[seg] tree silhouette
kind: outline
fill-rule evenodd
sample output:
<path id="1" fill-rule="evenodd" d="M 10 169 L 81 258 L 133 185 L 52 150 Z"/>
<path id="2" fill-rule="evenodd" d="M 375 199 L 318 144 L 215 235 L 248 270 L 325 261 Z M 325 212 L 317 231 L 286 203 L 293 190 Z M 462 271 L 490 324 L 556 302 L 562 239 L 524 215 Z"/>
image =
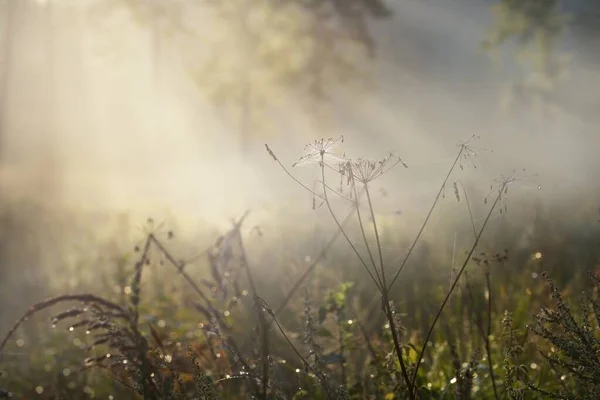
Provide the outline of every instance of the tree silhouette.
<path id="1" fill-rule="evenodd" d="M 300 103 L 313 117 L 326 108 L 329 100 L 340 90 L 365 86 L 368 81 L 370 61 L 375 55 L 375 46 L 368 28 L 368 19 L 386 17 L 390 13 L 380 0 L 291 0 L 283 1 L 261 0 L 206 0 L 202 2 L 146 0 L 111 0 L 99 5 L 106 16 L 108 12 L 124 7 L 141 26 L 152 31 L 155 52 L 178 41 L 185 42 L 185 54 L 194 82 L 240 134 L 242 151 L 248 148 L 252 138 L 268 130 L 267 115 L 273 115 L 288 105 Z"/>

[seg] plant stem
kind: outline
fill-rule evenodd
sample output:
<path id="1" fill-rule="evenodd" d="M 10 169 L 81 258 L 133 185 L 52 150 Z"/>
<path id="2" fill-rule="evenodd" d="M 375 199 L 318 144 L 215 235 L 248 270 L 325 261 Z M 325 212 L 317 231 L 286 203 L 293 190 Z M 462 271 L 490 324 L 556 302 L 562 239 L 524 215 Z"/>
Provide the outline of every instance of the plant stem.
<path id="1" fill-rule="evenodd" d="M 416 396 L 415 392 L 413 388 L 414 384 L 409 377 L 407 369 L 402 357 L 402 348 L 399 340 L 395 322 L 394 315 L 391 309 L 387 292 L 384 292 L 383 295 L 384 308 L 384 312 L 387 318 L 390 325 L 394 346 L 401 368 L 402 374 L 405 382 L 407 386 L 408 393 L 411 400 L 415 400 Z"/>
<path id="2" fill-rule="evenodd" d="M 285 307 L 302 284 L 314 270 L 320 261 L 325 258 L 327 251 L 329 251 L 342 232 L 339 228 L 336 232 L 325 245 L 321 251 L 315 259 L 311 263 L 289 291 L 285 298 L 280 305 L 275 311 L 275 315 L 278 315 Z M 344 227 L 350 220 L 353 214 L 355 209 L 353 209 L 347 214 L 341 222 L 341 226 Z"/>
<path id="3" fill-rule="evenodd" d="M 488 295 L 488 300 L 487 304 L 488 308 L 487 323 L 487 333 L 484 339 L 485 339 L 486 352 L 487 352 L 488 365 L 490 372 L 490 376 L 494 393 L 495 399 L 499 400 L 500 398 L 498 394 L 493 367 L 492 355 L 491 351 L 490 338 L 492 327 L 492 297 L 491 286 L 490 273 L 488 269 L 485 274 L 486 278 L 486 282 Z"/>
<path id="4" fill-rule="evenodd" d="M 247 276 L 253 296 L 257 313 L 260 330 L 262 367 L 262 392 L 260 395 L 263 400 L 267 400 L 268 395 L 269 377 L 269 343 L 268 332 L 269 326 L 264 315 L 263 308 L 259 303 L 259 299 L 256 286 L 251 272 L 239 226 L 238 224 L 235 229 L 236 235 L 238 239 L 241 251 L 241 257 L 243 266 L 247 273 Z"/>
<path id="5" fill-rule="evenodd" d="M 467 256 L 452 285 L 446 295 L 445 298 L 440 306 L 432 324 L 427 334 L 421 351 L 414 370 L 412 381 L 412 386 L 414 387 L 419 369 L 427 344 L 438 321 L 442 313 L 461 276 L 469 262 L 479 243 L 479 241 L 488 223 L 491 216 L 502 196 L 502 193 L 509 182 L 504 182 L 500 187 L 498 195 L 493 203 L 479 232 L 474 242 L 472 247 Z"/>
<path id="6" fill-rule="evenodd" d="M 327 194 L 327 190 L 324 185 L 324 199 L 330 214 L 344 237 L 357 257 L 363 265 L 366 270 L 377 287 L 382 293 L 384 288 L 380 286 L 379 282 L 377 280 L 373 275 L 368 266 L 350 239 L 342 226 L 336 216 L 332 208 Z M 324 162 L 322 159 L 321 163 L 321 167 L 322 183 L 325 184 L 325 177 Z"/>
<path id="7" fill-rule="evenodd" d="M 359 200 L 353 176 L 351 175 L 352 182 L 352 186 L 355 193 L 355 205 L 357 212 L 358 221 L 362 236 L 375 272 L 380 283 L 380 287 L 382 288 L 386 287 L 385 281 L 382 278 L 377 270 L 377 265 L 375 261 L 371 250 L 369 244 L 364 227 L 363 221 L 362 220 L 362 216 L 360 212 L 360 207 Z"/>
<path id="8" fill-rule="evenodd" d="M 454 162 L 448 172 L 444 180 L 430 209 L 428 214 L 425 219 L 416 237 L 411 245 L 400 266 L 396 273 L 394 274 L 393 278 L 388 287 L 388 291 L 392 287 L 401 272 L 405 266 L 411 254 L 422 234 L 441 196 L 449 178 L 455 168 L 463 153 L 465 147 L 463 144 L 460 149 Z"/>
<path id="9" fill-rule="evenodd" d="M 414 392 L 403 357 L 402 347 L 399 340 L 394 314 L 391 308 L 388 294 L 389 294 L 385 278 L 385 271 L 381 245 L 373 205 L 367 183 L 365 181 L 364 188 L 366 194 L 376 240 L 381 269 L 382 285 L 382 299 L 384 303 L 384 311 L 391 329 L 394 345 L 401 368 L 402 374 L 405 381 L 410 398 L 414 400 Z"/>
<path id="10" fill-rule="evenodd" d="M 488 319 L 487 334 L 484 328 L 479 313 L 476 317 L 476 326 L 479 334 L 483 340 L 492 384 L 496 400 L 500 399 L 497 392 L 497 388 L 493 371 L 493 364 L 489 337 L 491 333 L 491 297 L 488 297 Z M 469 298 L 469 304 L 474 314 L 477 313 L 474 306 L 475 302 L 472 294 L 471 285 L 470 286 L 467 272 L 464 273 L 466 290 Z M 486 273 L 488 294 L 490 292 L 491 284 L 488 273 Z"/>
<path id="11" fill-rule="evenodd" d="M 383 285 L 382 286 L 386 292 L 388 291 L 385 276 L 384 262 L 383 259 L 381 243 L 375 216 L 371 198 L 367 183 L 365 183 L 364 187 L 366 194 L 374 231 L 375 235 L 378 252 L 380 263 L 382 279 Z"/>
<path id="12" fill-rule="evenodd" d="M 334 397 L 333 392 L 328 383 L 323 373 L 310 365 L 290 339 L 276 317 L 274 312 L 270 309 L 265 301 L 261 298 L 257 296 L 257 299 L 262 302 L 262 305 L 265 309 L 267 313 L 271 316 L 272 320 L 276 325 L 278 329 L 286 341 L 302 362 L 305 368 L 314 374 L 321 382 L 329 399 L 333 399 Z"/>

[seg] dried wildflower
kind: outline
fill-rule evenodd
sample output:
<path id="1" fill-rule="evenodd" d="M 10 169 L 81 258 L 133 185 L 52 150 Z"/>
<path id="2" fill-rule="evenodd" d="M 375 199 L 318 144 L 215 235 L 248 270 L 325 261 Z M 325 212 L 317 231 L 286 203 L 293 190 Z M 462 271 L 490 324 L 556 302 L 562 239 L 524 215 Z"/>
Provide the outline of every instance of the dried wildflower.
<path id="1" fill-rule="evenodd" d="M 478 135 L 473 134 L 469 139 L 457 142 L 457 147 L 461 147 L 461 156 L 459 165 L 462 171 L 466 165 L 472 165 L 476 170 L 477 166 L 475 164 L 474 159 L 480 151 L 487 151 L 492 152 L 494 151 L 482 148 L 476 148 L 470 144 L 476 140 L 478 140 L 482 138 Z M 465 165 L 462 161 L 466 161 Z"/>
<path id="2" fill-rule="evenodd" d="M 487 204 L 489 196 L 500 194 L 501 199 L 508 195 L 508 186 L 520 182 L 535 182 L 533 186 L 522 184 L 520 186 L 526 189 L 534 189 L 541 190 L 541 185 L 534 181 L 538 178 L 538 174 L 534 174 L 528 177 L 525 173 L 527 169 L 523 168 L 520 175 L 516 175 L 516 170 L 513 170 L 513 174 L 509 176 L 500 175 L 500 177 L 496 178 L 490 186 L 490 192 L 484 197 L 484 203 Z M 500 210 L 501 213 L 507 211 L 506 204 Z"/>
<path id="3" fill-rule="evenodd" d="M 348 161 L 340 167 L 340 171 L 344 171 L 348 177 L 348 185 L 353 180 L 357 181 L 363 184 L 367 184 L 383 175 L 400 163 L 406 168 L 408 168 L 407 164 L 403 162 L 400 158 L 391 154 L 388 156 L 378 161 L 374 161 L 362 158 Z"/>
<path id="4" fill-rule="evenodd" d="M 340 144 L 343 143 L 344 139 L 343 135 L 336 139 L 331 138 L 325 139 L 323 138 L 310 143 L 304 147 L 304 155 L 295 163 L 291 166 L 293 167 L 301 165 L 323 162 L 327 164 L 337 164 L 345 162 L 345 155 L 331 152 Z"/>

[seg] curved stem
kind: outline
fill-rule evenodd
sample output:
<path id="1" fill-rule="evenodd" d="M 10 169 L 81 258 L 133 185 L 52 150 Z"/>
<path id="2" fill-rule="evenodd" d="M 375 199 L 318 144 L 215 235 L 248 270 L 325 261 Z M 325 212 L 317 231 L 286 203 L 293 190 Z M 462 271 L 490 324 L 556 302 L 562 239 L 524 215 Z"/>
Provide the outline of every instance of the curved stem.
<path id="1" fill-rule="evenodd" d="M 26 321 L 35 314 L 41 311 L 63 302 L 80 302 L 86 304 L 96 304 L 117 312 L 121 315 L 126 316 L 128 315 L 128 311 L 116 304 L 103 298 L 90 294 L 76 294 L 72 295 L 65 295 L 54 297 L 32 305 L 29 309 L 9 330 L 0 343 L 0 354 L 14 333 L 16 332 L 20 325 Z"/>

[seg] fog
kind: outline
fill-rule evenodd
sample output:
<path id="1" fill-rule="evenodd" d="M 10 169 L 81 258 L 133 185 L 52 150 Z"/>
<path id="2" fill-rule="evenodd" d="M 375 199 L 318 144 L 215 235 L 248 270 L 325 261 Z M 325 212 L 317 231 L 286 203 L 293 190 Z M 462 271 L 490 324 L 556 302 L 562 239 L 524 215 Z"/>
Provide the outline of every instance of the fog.
<path id="1" fill-rule="evenodd" d="M 290 90 L 265 109 L 251 103 L 249 115 L 257 120 L 255 125 L 211 102 L 202 87 L 197 86 L 197 71 L 216 56 L 233 59 L 238 74 L 245 70 L 243 54 L 235 44 L 245 39 L 232 30 L 226 45 L 215 40 L 232 26 L 221 26 L 207 8 L 185 6 L 181 25 L 194 28 L 195 34 L 170 29 L 162 19 L 153 20 L 153 14 L 133 14 L 130 1 L 59 0 L 33 1 L 3 0 L 1 4 L 3 63 L 0 169 L 0 197 L 5 205 L 40 203 L 49 215 L 61 210 L 81 217 L 85 228 L 88 215 L 132 215 L 137 222 L 149 215 L 172 215 L 184 226 L 196 229 L 202 220 L 210 226 L 221 226 L 250 208 L 255 224 L 293 216 L 314 219 L 310 194 L 293 182 L 264 151 L 266 142 L 288 168 L 301 156 L 305 144 L 317 138 L 345 136 L 340 149 L 348 156 L 380 158 L 391 152 L 402 158 L 410 168 L 391 171 L 381 182 L 390 195 L 377 200 L 382 215 L 400 210 L 405 223 L 420 222 L 458 150 L 455 144 L 476 134 L 477 157 L 457 176 L 481 201 L 494 177 L 525 168 L 531 180 L 519 186 L 522 197 L 548 204 L 569 205 L 598 192 L 600 136 L 597 131 L 600 81 L 597 33 L 573 29 L 566 32 L 558 49 L 570 57 L 569 74 L 556 88 L 557 110 L 542 117 L 530 107 L 520 104 L 510 112 L 500 107 L 505 87 L 523 74 L 511 52 L 502 49 L 496 62 L 480 47 L 492 22 L 491 1 L 471 0 L 391 1 L 392 18 L 370 21 L 377 56 L 368 62 L 370 89 L 356 90 L 349 84 L 335 90 L 330 108 L 314 101 L 312 113 L 305 107 L 307 99 Z M 43 219 L 21 210 L 20 224 L 30 219 L 34 230 L 52 230 Z M 318 171 L 305 167 L 289 168 L 309 185 L 318 177 Z M 260 83 L 256 86 L 269 98 L 272 89 Z M 564 4 L 575 11 L 580 2 L 572 1 Z"/>
<path id="2" fill-rule="evenodd" d="M 104 208 L 131 210 L 165 208 L 217 220 L 236 215 L 246 209 L 273 207 L 297 197 L 300 190 L 271 162 L 262 145 L 266 141 L 289 165 L 302 154 L 303 144 L 315 138 L 345 135 L 345 151 L 352 156 L 382 157 L 391 150 L 416 169 L 402 173 L 402 181 L 423 182 L 423 194 L 437 185 L 422 181 L 420 168 L 432 183 L 450 165 L 456 142 L 475 134 L 483 137 L 477 146 L 495 151 L 482 153 L 479 162 L 487 180 L 499 173 L 526 167 L 550 181 L 558 194 L 563 186 L 584 187 L 591 184 L 599 165 L 595 154 L 600 144 L 589 110 L 598 105 L 596 60 L 582 55 L 593 53 L 594 42 L 567 35 L 565 42 L 572 60 L 568 82 L 558 88 L 567 107 L 541 123 L 523 108 L 516 114 L 503 113 L 499 106 L 502 89 L 511 79 L 510 56 L 505 53 L 505 69 L 493 64 L 479 46 L 491 22 L 490 3 L 471 0 L 415 2 L 393 1 L 394 18 L 373 23 L 378 58 L 372 71 L 375 87 L 369 94 L 339 95 L 327 126 L 314 126 L 305 110 L 291 102 L 282 116 L 265 115 L 275 121 L 268 129 L 269 136 L 253 140 L 240 157 L 240 123 L 219 112 L 192 81 L 186 51 L 201 53 L 202 44 L 174 34 L 153 39 L 151 30 L 136 23 L 124 6 L 114 1 L 112 12 L 91 12 L 95 2 L 21 2 L 12 5 L 13 20 L 7 19 L 8 2 L 3 2 L 4 42 L 8 48 L 2 142 L 2 191 L 87 209 Z M 199 13 L 195 25 L 207 24 L 208 17 Z M 155 41 L 161 42 L 158 54 Z"/>

